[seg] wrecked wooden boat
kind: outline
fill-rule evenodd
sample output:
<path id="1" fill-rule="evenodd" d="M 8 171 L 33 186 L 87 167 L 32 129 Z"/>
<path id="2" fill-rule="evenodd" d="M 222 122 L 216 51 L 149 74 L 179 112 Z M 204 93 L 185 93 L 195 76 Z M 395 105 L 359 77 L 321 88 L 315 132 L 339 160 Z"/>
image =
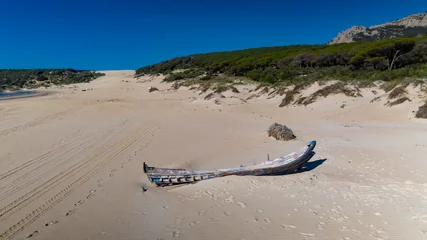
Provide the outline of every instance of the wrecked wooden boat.
<path id="1" fill-rule="evenodd" d="M 192 183 L 204 180 L 232 175 L 240 175 L 238 176 L 251 175 L 259 176 L 264 175 L 280 175 L 292 173 L 300 171 L 303 167 L 315 154 L 314 149 L 316 145 L 316 141 L 311 141 L 304 147 L 296 151 L 285 156 L 258 164 L 249 166 L 244 166 L 233 168 L 206 170 L 183 169 L 163 168 L 149 167 L 145 162 L 143 163 L 144 171 L 147 175 L 150 181 L 154 183 L 158 186 L 166 186 L 179 184 Z"/>

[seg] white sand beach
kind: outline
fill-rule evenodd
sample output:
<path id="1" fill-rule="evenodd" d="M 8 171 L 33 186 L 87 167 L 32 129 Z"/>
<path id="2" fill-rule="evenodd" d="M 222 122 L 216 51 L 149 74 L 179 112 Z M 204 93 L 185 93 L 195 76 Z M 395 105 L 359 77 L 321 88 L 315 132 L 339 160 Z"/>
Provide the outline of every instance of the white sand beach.
<path id="1" fill-rule="evenodd" d="M 417 88 L 407 88 L 412 100 L 393 107 L 384 106 L 386 99 L 372 100 L 382 94 L 380 88 L 375 95 L 370 88 L 361 90 L 363 97 L 353 98 L 338 94 L 318 99 L 315 103 L 305 106 L 278 107 L 283 97 L 269 98 L 267 94 L 248 100 L 254 86 L 238 86 L 240 93 L 225 92 L 223 99 L 203 100 L 209 91 L 203 94 L 185 87 L 175 91 L 159 77 L 134 78 L 134 71 L 107 71 L 105 76 L 88 83 L 49 88 L 52 94 L 44 96 L 0 101 L 0 239 L 163 239 L 290 239 L 294 240 L 337 239 L 343 240 L 366 239 L 427 239 L 427 121 L 414 119 L 414 113 L 424 100 Z M 303 146 L 311 140 L 317 140 L 316 154 L 308 164 L 304 172 L 281 176 L 233 176 L 203 181 L 190 185 L 161 188 L 153 186 L 143 172 L 143 162 L 156 167 L 175 167 L 205 169 L 233 167 L 261 162 L 287 154 Z M 287 125 L 298 138 L 291 141 L 279 141 L 267 136 L 266 129 L 275 122 Z M 316 84 L 303 91 L 308 95 L 322 87 Z M 157 87 L 160 91 L 148 93 L 148 87 Z M 146 186 L 149 191 L 143 192 L 141 186 Z"/>

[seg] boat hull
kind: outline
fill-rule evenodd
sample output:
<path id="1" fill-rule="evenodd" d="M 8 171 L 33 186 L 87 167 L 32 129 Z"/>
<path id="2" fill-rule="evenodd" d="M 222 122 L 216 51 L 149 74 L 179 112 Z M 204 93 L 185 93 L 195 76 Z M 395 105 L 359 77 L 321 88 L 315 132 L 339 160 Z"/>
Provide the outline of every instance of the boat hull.
<path id="1" fill-rule="evenodd" d="M 234 175 L 241 176 L 252 175 L 256 176 L 269 175 L 281 175 L 293 173 L 302 169 L 305 164 L 315 155 L 314 149 L 316 145 L 316 141 L 312 141 L 304 147 L 295 152 L 279 158 L 259 164 L 250 166 L 224 169 L 203 170 L 183 169 L 161 168 L 149 167 L 144 161 L 143 168 L 150 181 L 159 186 L 164 186 L 180 184 L 193 183 L 214 178 Z"/>

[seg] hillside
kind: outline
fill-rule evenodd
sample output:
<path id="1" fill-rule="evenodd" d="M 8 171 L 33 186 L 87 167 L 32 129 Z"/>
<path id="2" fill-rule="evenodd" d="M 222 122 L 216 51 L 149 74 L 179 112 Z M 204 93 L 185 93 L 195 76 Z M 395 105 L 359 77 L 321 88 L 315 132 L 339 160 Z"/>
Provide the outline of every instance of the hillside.
<path id="1" fill-rule="evenodd" d="M 104 75 L 103 73 L 99 73 L 92 71 L 85 70 L 63 69 L 33 69 L 29 70 L 25 69 L 16 70 L 4 69 L 0 69 L 0 91 L 5 90 L 17 90 L 21 88 L 36 88 L 41 86 L 45 86 L 45 87 L 53 85 L 68 84 L 86 82 L 90 81 Z"/>
<path id="2" fill-rule="evenodd" d="M 191 78 L 199 78 L 203 80 L 208 80 L 219 74 L 230 76 L 243 76 L 258 82 L 273 84 L 280 83 L 291 83 L 309 80 L 327 80 L 331 79 L 350 80 L 383 80 L 388 81 L 396 79 L 402 79 L 406 77 L 423 78 L 427 76 L 427 36 L 418 38 L 403 38 L 389 39 L 371 42 L 359 42 L 328 45 L 300 45 L 264 48 L 258 48 L 225 52 L 219 52 L 204 54 L 198 54 L 176 58 L 141 68 L 136 71 L 137 76 L 146 74 L 170 74 L 166 81 L 170 81 Z M 187 71 L 178 73 L 169 73 L 178 69 L 188 69 Z"/>
<path id="3" fill-rule="evenodd" d="M 330 44 L 347 43 L 361 41 L 373 41 L 386 39 L 393 38 L 411 38 L 423 36 L 427 36 L 427 11 L 426 13 L 416 14 L 411 15 L 402 19 L 386 23 L 379 25 L 369 27 L 361 26 L 354 26 L 342 32 L 329 43 Z"/>

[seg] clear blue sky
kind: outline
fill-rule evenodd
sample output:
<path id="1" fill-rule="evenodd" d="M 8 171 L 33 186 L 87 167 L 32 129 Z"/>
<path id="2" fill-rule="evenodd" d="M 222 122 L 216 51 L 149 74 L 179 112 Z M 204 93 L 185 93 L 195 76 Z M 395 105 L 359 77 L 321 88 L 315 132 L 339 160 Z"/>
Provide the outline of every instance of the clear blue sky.
<path id="1" fill-rule="evenodd" d="M 427 12 L 427 0 L 360 0 L 356 1 L 328 0 L 278 1 L 280 0 L 244 1 L 168 0 L 138 1 L 123 0 L 119 1 L 105 0 L 54 0 L 25 0 L 0 0 L 0 68 L 67 68 L 103 70 L 110 69 L 134 69 L 171 58 L 190 54 L 268 46 L 278 46 L 294 44 L 322 44 L 328 42 L 340 32 L 354 25 L 363 25 L 368 26 L 401 18 L 414 13 Z"/>

